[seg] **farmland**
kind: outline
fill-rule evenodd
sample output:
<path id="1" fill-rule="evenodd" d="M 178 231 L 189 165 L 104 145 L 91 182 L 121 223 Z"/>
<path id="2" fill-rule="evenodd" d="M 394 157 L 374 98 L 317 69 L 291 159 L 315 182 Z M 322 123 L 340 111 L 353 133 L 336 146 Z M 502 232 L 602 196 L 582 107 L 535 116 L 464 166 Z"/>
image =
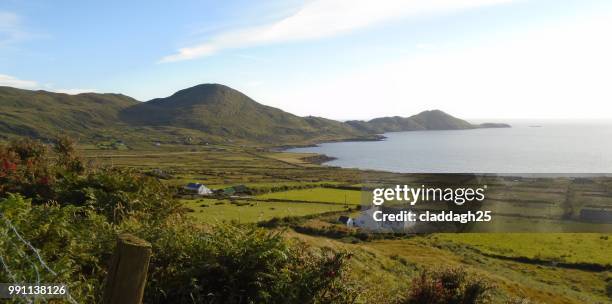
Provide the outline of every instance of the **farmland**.
<path id="1" fill-rule="evenodd" d="M 292 190 L 288 191 L 269 193 L 258 196 L 258 198 L 265 199 L 272 199 L 296 201 L 321 202 L 325 202 L 337 204 L 343 204 L 358 205 L 362 204 L 362 192 L 354 190 L 345 190 L 325 188 L 311 188 L 309 189 Z"/>
<path id="2" fill-rule="evenodd" d="M 444 241 L 471 246 L 487 254 L 496 255 L 513 258 L 521 258 L 545 260 L 553 262 L 562 262 L 575 264 L 586 263 L 598 264 L 604 266 L 612 266 L 612 241 L 607 234 L 589 233 L 544 233 L 540 234 L 528 233 L 510 233 L 501 235 L 492 233 L 470 233 L 468 234 L 439 234 L 431 237 L 435 240 Z M 505 242 L 499 241 L 502 236 Z"/>
<path id="3" fill-rule="evenodd" d="M 241 184 L 246 185 L 253 193 L 232 198 L 222 197 L 183 199 L 183 205 L 188 211 L 187 215 L 204 225 L 220 221 L 249 225 L 272 219 L 290 216 L 304 219 L 282 228 L 287 238 L 296 239 L 317 247 L 330 247 L 336 250 L 349 250 L 356 257 L 351 261 L 352 273 L 367 286 L 379 286 L 375 289 L 365 289 L 367 297 L 377 302 L 386 302 L 403 289 L 423 269 L 460 266 L 496 284 L 496 303 L 518 298 L 528 298 L 534 303 L 609 303 L 611 251 L 610 234 L 594 233 L 494 233 L 438 234 L 363 241 L 350 237 L 337 238 L 328 236 L 329 232 L 340 231 L 339 235 L 351 235 L 355 233 L 335 221 L 340 214 L 354 215 L 362 200 L 362 191 L 356 190 L 363 185 L 398 183 L 423 184 L 444 181 L 444 176 L 428 175 L 404 175 L 385 172 L 334 168 L 309 163 L 303 160 L 308 155 L 273 152 L 254 147 L 241 147 L 217 145 L 185 147 L 170 145 L 136 151 L 113 151 L 91 148 L 82 151 L 86 157 L 101 165 L 128 167 L 145 172 L 156 169 L 166 172 L 170 177 L 162 181 L 170 186 L 179 187 L 188 182 L 201 182 L 215 189 Z M 498 213 L 496 217 L 505 231 L 534 231 L 538 226 L 544 231 L 549 231 L 563 221 L 572 229 L 590 230 L 593 225 L 579 220 L 576 206 L 606 206 L 610 204 L 609 193 L 612 182 L 604 178 L 588 184 L 576 184 L 567 178 L 537 179 L 492 178 L 483 182 L 490 186 L 490 206 Z M 572 209 L 567 206 L 568 201 L 574 202 Z"/>
<path id="4" fill-rule="evenodd" d="M 275 217 L 280 218 L 290 216 L 304 216 L 346 210 L 342 205 L 310 203 L 282 202 L 240 202 L 242 201 L 233 202 L 225 200 L 212 200 L 189 200 L 184 205 L 194 211 L 188 213 L 202 223 L 226 222 L 247 223 L 253 223 L 261 221 L 269 220 Z"/>

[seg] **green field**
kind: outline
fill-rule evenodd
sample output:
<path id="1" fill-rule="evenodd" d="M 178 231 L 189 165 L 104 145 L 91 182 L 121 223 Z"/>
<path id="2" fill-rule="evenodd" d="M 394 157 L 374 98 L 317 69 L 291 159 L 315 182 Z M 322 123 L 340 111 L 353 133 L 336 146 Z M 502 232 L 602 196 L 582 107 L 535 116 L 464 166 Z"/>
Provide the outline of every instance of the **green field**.
<path id="1" fill-rule="evenodd" d="M 227 200 L 203 199 L 205 200 L 197 200 L 185 201 L 185 206 L 193 210 L 190 215 L 203 223 L 221 222 L 225 221 L 229 222 L 234 221 L 241 223 L 252 223 L 271 219 L 275 217 L 303 216 L 328 212 L 346 210 L 345 206 L 329 204 L 285 202 L 254 202 L 240 201 L 233 203 Z"/>
<path id="2" fill-rule="evenodd" d="M 569 263 L 590 263 L 604 265 L 612 265 L 612 239 L 609 234 L 585 233 L 544 233 L 540 234 L 534 233 L 508 233 L 504 234 L 490 233 L 467 233 L 463 234 L 437 234 L 433 238 L 439 240 L 449 241 L 460 244 L 464 244 L 472 246 L 484 253 L 510 257 L 520 257 Z"/>
<path id="3" fill-rule="evenodd" d="M 362 198 L 362 192 L 354 190 L 347 190 L 327 188 L 313 188 L 309 189 L 305 189 L 293 190 L 282 192 L 269 193 L 258 196 L 259 199 L 272 199 L 296 201 L 321 202 L 326 202 L 340 204 L 360 205 Z"/>

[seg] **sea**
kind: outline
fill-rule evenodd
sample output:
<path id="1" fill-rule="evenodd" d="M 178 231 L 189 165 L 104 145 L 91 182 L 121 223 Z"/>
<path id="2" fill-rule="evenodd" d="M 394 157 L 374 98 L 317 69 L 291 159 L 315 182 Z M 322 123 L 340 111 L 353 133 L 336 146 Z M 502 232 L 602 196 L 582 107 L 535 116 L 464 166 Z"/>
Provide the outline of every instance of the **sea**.
<path id="1" fill-rule="evenodd" d="M 323 154 L 336 158 L 326 163 L 328 165 L 349 168 L 369 169 L 405 173 L 481 173 L 504 174 L 557 174 L 588 175 L 596 173 L 607 175 L 612 174 L 612 120 L 498 120 L 489 121 L 510 123 L 511 128 L 429 131 L 394 132 L 383 134 L 387 139 L 380 141 L 363 141 L 323 143 L 317 146 L 290 149 L 289 152 L 306 152 Z M 477 124 L 486 121 L 470 121 Z"/>

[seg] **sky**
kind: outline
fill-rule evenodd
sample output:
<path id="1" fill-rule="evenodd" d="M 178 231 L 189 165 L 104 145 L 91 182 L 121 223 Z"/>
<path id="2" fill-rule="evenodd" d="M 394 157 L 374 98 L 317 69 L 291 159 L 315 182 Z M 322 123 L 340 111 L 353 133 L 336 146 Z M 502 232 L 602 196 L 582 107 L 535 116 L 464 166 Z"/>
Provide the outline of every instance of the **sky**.
<path id="1" fill-rule="evenodd" d="M 366 119 L 383 116 L 408 116 L 424 110 L 439 109 L 461 118 L 543 118 L 612 119 L 612 0 L 366 0 L 180 1 L 127 1 L 3 0 L 0 4 L 0 85 L 67 93 L 100 92 L 122 93 L 142 101 L 170 95 L 178 90 L 202 83 L 221 83 L 237 89 L 257 101 L 301 116 L 312 115 L 336 119 Z"/>

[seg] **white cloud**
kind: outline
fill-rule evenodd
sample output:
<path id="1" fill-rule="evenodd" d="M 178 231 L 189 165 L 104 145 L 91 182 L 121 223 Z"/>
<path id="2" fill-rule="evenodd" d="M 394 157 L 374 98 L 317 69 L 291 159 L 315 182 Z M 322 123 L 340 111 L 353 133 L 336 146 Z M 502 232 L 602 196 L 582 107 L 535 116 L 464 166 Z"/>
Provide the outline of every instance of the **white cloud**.
<path id="1" fill-rule="evenodd" d="M 95 89 L 84 89 L 74 88 L 72 89 L 50 89 L 53 91 L 59 93 L 63 93 L 71 95 L 74 95 L 84 93 L 88 93 L 97 92 L 97 90 Z"/>
<path id="2" fill-rule="evenodd" d="M 26 89 L 35 89 L 39 87 L 39 85 L 36 81 L 24 80 L 19 79 L 9 75 L 1 74 L 0 75 L 0 86 L 6 86 L 19 88 Z"/>
<path id="3" fill-rule="evenodd" d="M 213 37 L 205 43 L 179 49 L 177 53 L 162 58 L 159 62 L 170 62 L 188 60 L 211 55 L 225 49 L 241 48 L 265 44 L 315 39 L 337 35 L 364 28 L 395 19 L 454 11 L 488 5 L 492 5 L 514 1 L 512 0 L 381 0 L 377 1 L 365 0 L 315 0 L 307 3 L 294 14 L 274 23 L 225 32 Z"/>
<path id="4" fill-rule="evenodd" d="M 42 86 L 38 82 L 30 80 L 25 80 L 17 78 L 16 77 L 4 74 L 0 74 L 0 86 L 5 86 L 23 89 L 34 90 L 45 90 L 59 93 L 63 93 L 73 95 L 89 92 L 98 92 L 94 89 L 84 89 L 72 88 L 66 89 L 56 88 L 52 85 L 48 85 Z"/>

